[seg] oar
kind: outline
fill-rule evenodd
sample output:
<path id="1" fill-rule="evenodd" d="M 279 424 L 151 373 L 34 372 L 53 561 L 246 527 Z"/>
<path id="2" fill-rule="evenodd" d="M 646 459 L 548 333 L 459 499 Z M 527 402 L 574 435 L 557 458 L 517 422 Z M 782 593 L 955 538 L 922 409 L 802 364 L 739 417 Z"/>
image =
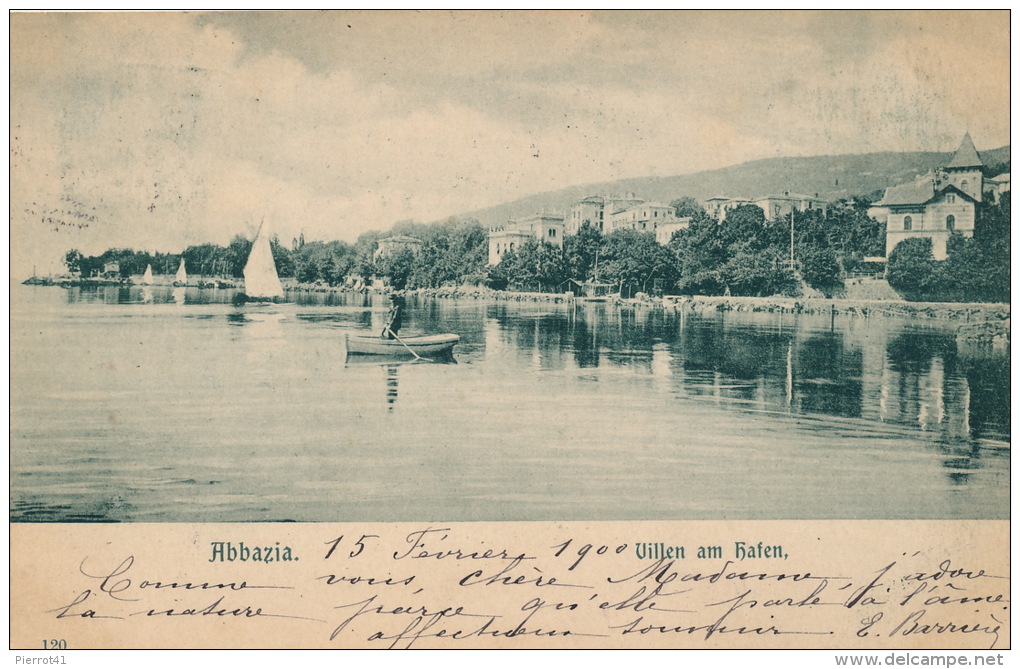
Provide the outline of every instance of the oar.
<path id="1" fill-rule="evenodd" d="M 408 345 L 394 332 L 390 328 L 387 324 L 384 331 L 388 332 L 410 352 L 417 360 L 423 360 L 423 358 L 419 355 Z"/>

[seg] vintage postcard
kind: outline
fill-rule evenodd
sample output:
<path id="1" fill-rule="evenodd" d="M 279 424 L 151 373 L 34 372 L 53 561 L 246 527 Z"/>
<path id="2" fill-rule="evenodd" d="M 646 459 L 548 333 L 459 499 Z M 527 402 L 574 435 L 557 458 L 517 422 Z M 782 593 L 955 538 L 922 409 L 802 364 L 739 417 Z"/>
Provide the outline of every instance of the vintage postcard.
<path id="1" fill-rule="evenodd" d="M 867 651 L 887 665 L 933 658 L 923 653 L 961 649 L 970 664 L 1001 664 L 1010 643 L 1010 15 L 1008 11 L 301 11 L 289 12 L 21 12 L 10 14 L 10 645 L 20 663 L 61 662 L 76 649 L 805 649 Z"/>

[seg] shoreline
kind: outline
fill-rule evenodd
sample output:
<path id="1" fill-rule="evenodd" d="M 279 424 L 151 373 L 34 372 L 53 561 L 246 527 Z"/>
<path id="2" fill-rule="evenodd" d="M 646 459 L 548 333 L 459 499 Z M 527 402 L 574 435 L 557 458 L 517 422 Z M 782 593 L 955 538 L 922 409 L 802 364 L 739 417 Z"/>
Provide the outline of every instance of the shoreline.
<path id="1" fill-rule="evenodd" d="M 522 301 L 553 303 L 587 302 L 604 303 L 620 307 L 658 309 L 681 313 L 746 312 L 841 316 L 866 319 L 874 317 L 957 323 L 957 343 L 962 347 L 987 347 L 1008 352 L 1011 340 L 1010 305 L 1003 303 L 942 303 L 814 297 L 809 298 L 708 296 L 674 296 L 629 298 L 607 298 L 594 301 L 568 293 L 516 293 L 477 287 L 450 287 L 446 288 L 399 291 L 404 295 L 441 299 L 492 299 L 498 301 Z"/>
<path id="2" fill-rule="evenodd" d="M 395 291 L 407 297 L 430 299 L 462 299 L 563 304 L 568 303 L 600 303 L 626 308 L 643 308 L 687 313 L 738 312 L 846 316 L 857 318 L 888 317 L 925 321 L 944 321 L 960 323 L 957 336 L 960 343 L 970 345 L 990 344 L 996 348 L 1008 348 L 1010 341 L 1010 303 L 942 303 L 896 300 L 800 297 L 669 296 L 655 297 L 644 295 L 626 299 L 611 297 L 593 299 L 577 296 L 572 293 L 542 293 L 503 291 L 477 286 L 449 286 Z M 82 286 L 139 285 L 127 280 L 103 279 L 66 280 L 38 278 L 22 282 L 26 285 L 58 286 L 63 287 Z M 354 290 L 349 287 L 294 283 L 284 282 L 284 289 L 289 292 L 320 293 L 360 292 L 365 293 L 386 293 L 377 289 Z M 199 282 L 187 286 L 203 289 L 240 287 L 232 282 L 218 280 L 214 282 Z"/>
<path id="3" fill-rule="evenodd" d="M 593 300 L 568 293 L 536 293 L 501 291 L 476 287 L 448 287 L 397 291 L 408 297 L 414 296 L 447 299 L 493 299 L 499 301 L 525 301 L 559 303 L 574 302 L 592 302 L 626 306 L 696 312 L 725 311 L 793 313 L 854 316 L 862 317 L 885 316 L 931 320 L 956 320 L 968 322 L 1010 321 L 1010 305 L 1005 303 L 952 303 L 910 302 L 903 300 L 877 300 L 811 297 L 791 298 L 787 297 L 681 296 L 669 295 L 661 297 L 644 296 L 626 299 L 612 297 Z"/>

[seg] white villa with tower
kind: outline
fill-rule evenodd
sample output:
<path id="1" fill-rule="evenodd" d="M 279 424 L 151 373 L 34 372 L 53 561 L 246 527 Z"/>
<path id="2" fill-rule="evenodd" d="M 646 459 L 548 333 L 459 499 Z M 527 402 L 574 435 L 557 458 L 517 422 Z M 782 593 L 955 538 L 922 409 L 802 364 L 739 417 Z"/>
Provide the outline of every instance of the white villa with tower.
<path id="1" fill-rule="evenodd" d="M 984 165 L 968 133 L 964 137 L 959 148 L 946 166 L 935 170 L 911 182 L 887 188 L 884 195 L 869 211 L 869 215 L 886 223 L 886 257 L 890 254 L 901 241 L 911 238 L 928 238 L 932 240 L 932 254 L 937 261 L 947 258 L 946 244 L 949 237 L 955 231 L 969 237 L 974 235 L 976 206 L 986 190 L 998 190 L 990 183 L 987 189 L 983 172 Z M 1004 182 L 1008 185 L 1008 174 Z"/>

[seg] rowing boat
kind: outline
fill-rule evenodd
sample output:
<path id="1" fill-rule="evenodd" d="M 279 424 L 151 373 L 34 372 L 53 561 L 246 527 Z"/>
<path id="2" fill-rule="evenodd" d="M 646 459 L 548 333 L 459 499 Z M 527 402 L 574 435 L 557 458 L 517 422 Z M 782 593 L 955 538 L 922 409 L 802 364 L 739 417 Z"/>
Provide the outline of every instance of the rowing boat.
<path id="1" fill-rule="evenodd" d="M 411 351 L 422 357 L 436 357 L 450 354 L 461 337 L 456 334 L 444 334 L 425 336 L 403 337 L 399 340 L 367 336 L 354 336 L 346 334 L 346 349 L 348 355 L 386 355 L 391 356 L 412 355 Z"/>

